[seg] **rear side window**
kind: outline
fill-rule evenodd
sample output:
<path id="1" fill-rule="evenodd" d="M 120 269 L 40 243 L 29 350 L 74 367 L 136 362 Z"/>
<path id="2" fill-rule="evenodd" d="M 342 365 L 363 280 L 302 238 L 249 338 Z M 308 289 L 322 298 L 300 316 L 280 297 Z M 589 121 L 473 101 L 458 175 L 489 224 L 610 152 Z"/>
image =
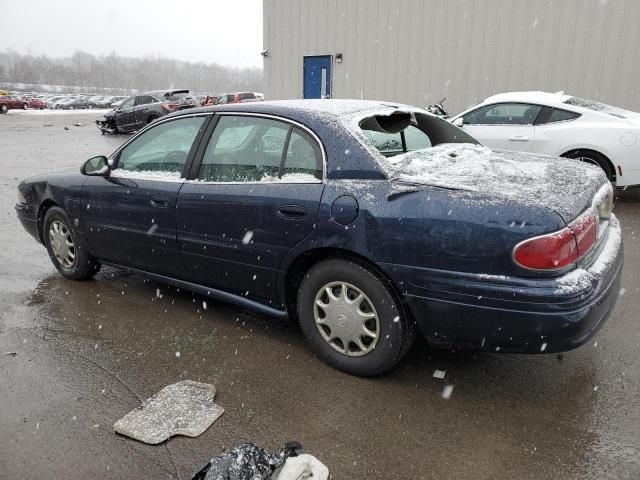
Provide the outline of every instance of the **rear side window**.
<path id="1" fill-rule="evenodd" d="M 535 122 L 537 125 L 568 121 L 578 118 L 580 114 L 560 109 L 555 108 L 545 107 L 541 114 L 539 120 Z"/>
<path id="2" fill-rule="evenodd" d="M 255 97 L 253 93 L 241 93 L 239 96 L 239 100 L 255 99 Z"/>
<path id="3" fill-rule="evenodd" d="M 258 117 L 225 115 L 220 118 L 207 146 L 198 175 L 198 180 L 216 182 L 235 182 L 308 181 L 315 181 L 322 178 L 321 154 L 315 141 L 304 132 L 286 122 Z"/>
<path id="4" fill-rule="evenodd" d="M 311 179 L 322 179 L 322 156 L 318 144 L 304 131 L 296 127 L 292 130 L 288 145 L 282 174 L 282 178 L 285 179 L 296 175 L 299 179 L 303 179 L 303 176 L 307 176 Z"/>
<path id="5" fill-rule="evenodd" d="M 532 125 L 535 121 L 542 108 L 541 106 L 521 103 L 505 103 L 484 106 L 465 115 L 463 118 L 465 124 L 474 125 Z"/>

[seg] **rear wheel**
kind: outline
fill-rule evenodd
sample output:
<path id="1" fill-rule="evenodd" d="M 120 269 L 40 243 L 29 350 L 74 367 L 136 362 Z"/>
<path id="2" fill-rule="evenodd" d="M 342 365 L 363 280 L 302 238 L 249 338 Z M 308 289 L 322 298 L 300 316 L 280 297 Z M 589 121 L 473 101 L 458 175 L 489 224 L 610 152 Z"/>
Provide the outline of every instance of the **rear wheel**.
<path id="1" fill-rule="evenodd" d="M 22 108 L 24 109 L 22 110 L 26 110 L 28 109 L 28 105 L 27 103 L 23 103 Z"/>
<path id="2" fill-rule="evenodd" d="M 46 212 L 43 224 L 43 238 L 50 257 L 55 267 L 65 278 L 77 280 L 86 280 L 94 276 L 100 269 L 100 263 L 89 253 L 83 240 L 79 238 L 68 216 L 64 210 L 58 207 L 52 207 Z"/>
<path id="3" fill-rule="evenodd" d="M 298 293 L 297 312 L 301 327 L 312 348 L 325 362 L 338 369 L 360 376 L 375 376 L 392 369 L 408 351 L 413 341 L 414 330 L 399 301 L 384 280 L 370 269 L 350 260 L 335 259 L 322 262 L 312 267 L 304 277 Z"/>
<path id="4" fill-rule="evenodd" d="M 604 172 L 610 181 L 615 181 L 615 172 L 611 164 L 608 159 L 598 152 L 587 150 L 574 150 L 568 152 L 563 155 L 564 157 L 574 159 L 600 167 Z"/>
<path id="5" fill-rule="evenodd" d="M 152 115 L 153 116 L 149 116 L 147 120 L 147 124 L 149 124 L 153 122 L 159 118 L 159 117 Z"/>

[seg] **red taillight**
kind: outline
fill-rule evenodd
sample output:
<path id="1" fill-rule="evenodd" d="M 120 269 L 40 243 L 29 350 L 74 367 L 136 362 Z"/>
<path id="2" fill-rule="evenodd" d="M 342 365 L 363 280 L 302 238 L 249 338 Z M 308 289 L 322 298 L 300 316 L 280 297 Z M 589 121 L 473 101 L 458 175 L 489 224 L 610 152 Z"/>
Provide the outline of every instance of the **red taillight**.
<path id="1" fill-rule="evenodd" d="M 578 258 L 579 258 L 586 254 L 596 242 L 598 235 L 598 218 L 595 213 L 590 213 L 583 216 L 570 225 L 570 227 L 575 237 L 578 249 Z"/>
<path id="2" fill-rule="evenodd" d="M 515 247 L 513 254 L 513 258 L 517 264 L 527 269 L 544 270 L 553 270 L 563 268 L 577 260 L 578 256 L 578 252 L 575 238 L 573 233 L 568 227 L 557 232 L 529 239 L 522 242 Z"/>
<path id="3" fill-rule="evenodd" d="M 180 106 L 180 102 L 173 102 L 169 103 L 164 103 L 161 105 L 163 109 L 170 111 L 174 111 Z"/>
<path id="4" fill-rule="evenodd" d="M 513 259 L 521 267 L 534 270 L 559 270 L 575 262 L 588 252 L 597 240 L 598 219 L 594 212 L 590 211 L 575 221 L 569 226 L 557 232 L 536 237 L 526 240 L 515 246 L 513 253 Z"/>

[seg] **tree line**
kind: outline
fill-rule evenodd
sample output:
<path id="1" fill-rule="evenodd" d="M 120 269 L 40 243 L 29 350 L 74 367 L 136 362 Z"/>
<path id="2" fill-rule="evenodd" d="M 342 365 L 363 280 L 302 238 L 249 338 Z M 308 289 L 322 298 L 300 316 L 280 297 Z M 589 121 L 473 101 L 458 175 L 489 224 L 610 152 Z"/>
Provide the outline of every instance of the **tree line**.
<path id="1" fill-rule="evenodd" d="M 236 91 L 262 91 L 263 79 L 262 69 L 257 67 L 245 68 L 230 67 L 215 63 L 191 62 L 155 56 L 140 58 L 125 57 L 112 53 L 108 55 L 97 56 L 77 50 L 71 57 L 56 58 L 40 55 L 21 54 L 12 50 L 0 51 L 0 86 L 21 83 L 37 86 L 50 85 L 75 87 L 82 91 L 101 93 L 108 91 L 113 92 L 121 89 L 123 93 L 133 90 L 141 91 L 168 88 L 187 88 L 196 93 L 220 93 Z"/>

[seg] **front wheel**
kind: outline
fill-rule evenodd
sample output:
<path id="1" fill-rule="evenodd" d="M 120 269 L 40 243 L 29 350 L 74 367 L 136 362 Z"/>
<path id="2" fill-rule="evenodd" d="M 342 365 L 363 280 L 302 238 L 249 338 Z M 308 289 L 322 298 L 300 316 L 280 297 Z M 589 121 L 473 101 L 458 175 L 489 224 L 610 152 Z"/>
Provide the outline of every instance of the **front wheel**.
<path id="1" fill-rule="evenodd" d="M 78 236 L 68 216 L 64 210 L 58 207 L 52 207 L 46 212 L 43 224 L 43 238 L 51 260 L 58 271 L 66 278 L 76 280 L 87 280 L 94 276 L 100 269 L 100 264 L 88 251 L 84 242 Z"/>
<path id="2" fill-rule="evenodd" d="M 25 102 L 22 106 L 23 110 L 27 110 L 28 108 L 28 104 L 26 103 Z"/>
<path id="3" fill-rule="evenodd" d="M 3 104 L 1 105 L 0 106 L 0 114 L 6 114 L 8 110 L 8 109 L 7 105 Z"/>
<path id="4" fill-rule="evenodd" d="M 414 333 L 413 324 L 405 313 L 399 300 L 384 279 L 368 268 L 350 260 L 336 259 L 322 262 L 312 267 L 303 278 L 298 294 L 297 311 L 301 328 L 314 351 L 327 363 L 336 368 L 351 374 L 362 376 L 375 376 L 392 369 L 408 351 L 413 341 Z"/>

